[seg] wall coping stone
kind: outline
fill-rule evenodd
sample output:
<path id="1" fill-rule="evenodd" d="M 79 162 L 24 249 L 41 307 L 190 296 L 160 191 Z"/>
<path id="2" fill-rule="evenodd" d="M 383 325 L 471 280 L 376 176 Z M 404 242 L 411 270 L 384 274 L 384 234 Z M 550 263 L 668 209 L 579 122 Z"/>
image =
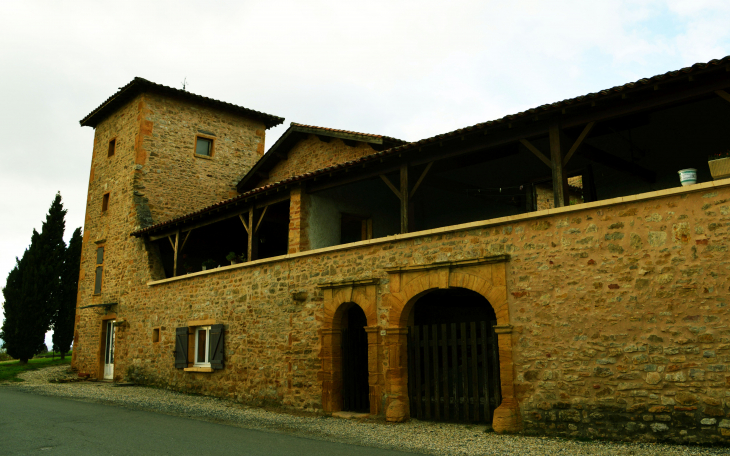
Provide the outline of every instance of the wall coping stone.
<path id="1" fill-rule="evenodd" d="M 497 226 L 509 223 L 537 219 L 549 216 L 582 211 L 587 209 L 600 208 L 641 201 L 645 201 L 664 197 L 705 191 L 709 189 L 730 187 L 730 178 L 712 181 L 687 186 L 667 189 L 598 201 L 574 205 L 479 221 L 421 231 L 410 233 L 391 235 L 385 237 L 294 253 L 232 265 L 170 278 L 147 282 L 150 287 L 220 272 L 229 271 L 233 269 L 246 268 L 298 258 L 319 255 L 327 252 L 344 251 L 370 245 L 383 244 L 401 240 L 421 238 L 437 234 L 445 234 L 481 228 Z M 446 266 L 442 263 L 440 267 Z"/>

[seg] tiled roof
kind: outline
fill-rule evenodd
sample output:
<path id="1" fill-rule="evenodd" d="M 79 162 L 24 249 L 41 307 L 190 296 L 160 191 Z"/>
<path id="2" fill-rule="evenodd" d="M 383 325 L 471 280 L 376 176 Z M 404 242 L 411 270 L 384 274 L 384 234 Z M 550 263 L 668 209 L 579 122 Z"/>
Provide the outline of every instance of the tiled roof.
<path id="1" fill-rule="evenodd" d="M 393 142 L 402 144 L 406 144 L 407 141 L 402 140 L 388 136 L 357 132 L 346 130 L 330 128 L 322 127 L 315 126 L 291 122 L 291 126 L 298 127 L 302 127 L 311 129 L 320 130 L 324 132 L 332 132 L 350 134 L 354 135 L 367 136 L 375 138 L 379 138 Z"/>
<path id="2" fill-rule="evenodd" d="M 339 170 L 356 166 L 394 154 L 400 153 L 462 134 L 535 116 L 537 114 L 559 111 L 566 107 L 573 106 L 583 103 L 595 101 L 633 89 L 671 81 L 697 71 L 725 66 L 726 70 L 730 72 L 730 55 L 719 59 L 715 59 L 705 63 L 698 63 L 688 67 L 647 78 L 643 78 L 636 81 L 612 88 L 549 104 L 544 105 L 494 120 L 481 123 L 410 143 L 398 146 L 350 161 L 295 176 L 254 189 L 194 212 L 135 231 L 131 235 L 140 236 L 148 232 L 183 221 L 218 208 L 276 188 L 330 173 Z"/>
<path id="3" fill-rule="evenodd" d="M 88 126 L 95 127 L 112 112 L 137 94 L 144 91 L 154 91 L 194 101 L 220 109 L 260 120 L 269 128 L 283 123 L 284 118 L 253 110 L 229 103 L 194 94 L 190 92 L 154 83 L 136 76 L 132 81 L 120 89 L 80 121 L 81 126 Z"/>
<path id="4" fill-rule="evenodd" d="M 290 126 L 285 133 L 280 136 L 275 143 L 259 161 L 241 179 L 237 185 L 237 191 L 242 192 L 247 191 L 260 180 L 257 176 L 261 173 L 267 173 L 279 163 L 288 152 L 302 137 L 312 133 L 323 136 L 338 137 L 351 140 L 367 142 L 377 150 L 383 150 L 408 143 L 406 141 L 386 136 L 308 125 L 291 122 Z"/>

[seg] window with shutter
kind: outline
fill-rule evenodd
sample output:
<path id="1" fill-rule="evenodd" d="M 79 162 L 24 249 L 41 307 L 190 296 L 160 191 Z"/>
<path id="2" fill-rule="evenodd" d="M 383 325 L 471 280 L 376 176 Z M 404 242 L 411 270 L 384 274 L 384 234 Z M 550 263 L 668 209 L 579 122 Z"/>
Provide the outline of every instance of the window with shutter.
<path id="1" fill-rule="evenodd" d="M 176 329 L 175 358 L 175 368 L 183 369 L 188 367 L 188 327 L 180 327 Z"/>
<path id="2" fill-rule="evenodd" d="M 217 324 L 210 327 L 209 340 L 209 355 L 210 367 L 214 369 L 224 369 L 224 324 Z"/>

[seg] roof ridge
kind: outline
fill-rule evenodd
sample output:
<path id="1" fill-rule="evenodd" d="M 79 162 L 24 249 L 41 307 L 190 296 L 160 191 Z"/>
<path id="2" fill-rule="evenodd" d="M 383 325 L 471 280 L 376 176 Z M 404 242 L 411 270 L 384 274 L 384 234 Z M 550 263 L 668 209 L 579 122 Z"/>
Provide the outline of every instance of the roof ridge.
<path id="1" fill-rule="evenodd" d="M 79 121 L 82 126 L 87 126 L 96 127 L 101 120 L 92 120 L 97 116 L 102 116 L 102 112 L 109 108 L 116 102 L 120 100 L 125 93 L 138 87 L 141 90 L 147 87 L 152 87 L 162 91 L 168 92 L 194 100 L 205 103 L 210 103 L 219 108 L 233 110 L 263 120 L 268 129 L 284 122 L 284 117 L 277 116 L 219 100 L 161 84 L 156 83 L 136 75 L 131 81 L 122 87 L 93 110 L 89 114 Z"/>
<path id="2" fill-rule="evenodd" d="M 295 122 L 290 122 L 290 126 L 311 128 L 326 131 L 346 133 L 379 138 L 385 138 L 394 140 L 405 143 L 408 143 L 408 141 L 402 140 L 392 137 L 384 135 L 378 134 L 366 133 L 349 130 L 332 128 L 328 127 L 323 127 Z"/>

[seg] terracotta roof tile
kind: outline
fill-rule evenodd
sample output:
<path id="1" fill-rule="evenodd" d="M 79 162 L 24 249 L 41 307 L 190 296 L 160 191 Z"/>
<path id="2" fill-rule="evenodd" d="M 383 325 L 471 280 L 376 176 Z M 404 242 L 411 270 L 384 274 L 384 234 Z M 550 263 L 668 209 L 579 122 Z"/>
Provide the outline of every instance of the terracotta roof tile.
<path id="1" fill-rule="evenodd" d="M 644 78 L 616 87 L 549 104 L 543 105 L 497 119 L 473 125 L 411 143 L 404 144 L 350 161 L 305 173 L 257 188 L 191 213 L 135 231 L 130 235 L 141 236 L 148 232 L 182 221 L 262 192 L 324 174 L 339 169 L 358 165 L 384 157 L 391 154 L 398 153 L 424 145 L 436 142 L 442 139 L 460 135 L 464 133 L 500 124 L 525 117 L 539 112 L 552 111 L 588 100 L 592 100 L 609 95 L 613 95 L 632 88 L 654 84 L 699 70 L 726 65 L 726 68 L 730 68 L 730 55 L 720 59 L 715 59 L 705 63 L 698 63 L 688 67 L 648 78 Z"/>
<path id="2" fill-rule="evenodd" d="M 118 90 L 115 94 L 110 97 L 80 121 L 81 126 L 88 126 L 95 127 L 112 111 L 116 109 L 132 97 L 141 92 L 147 90 L 153 90 L 167 94 L 176 96 L 210 105 L 214 107 L 261 120 L 269 128 L 283 123 L 284 118 L 246 108 L 226 102 L 217 100 L 182 90 L 154 83 L 143 78 L 135 77 L 132 81 Z"/>

